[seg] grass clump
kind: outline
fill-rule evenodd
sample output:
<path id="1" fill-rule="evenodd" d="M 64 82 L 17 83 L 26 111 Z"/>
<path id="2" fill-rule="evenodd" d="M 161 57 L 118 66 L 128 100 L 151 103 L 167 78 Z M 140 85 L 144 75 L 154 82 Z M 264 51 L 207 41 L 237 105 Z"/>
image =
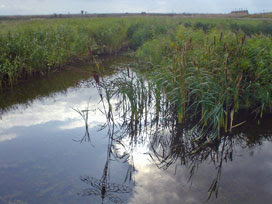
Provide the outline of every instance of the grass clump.
<path id="1" fill-rule="evenodd" d="M 219 136 L 221 131 L 231 132 L 233 128 L 240 125 L 244 121 L 239 121 L 236 116 L 241 110 L 245 110 L 262 117 L 263 113 L 272 111 L 272 42 L 270 36 L 258 35 L 248 36 L 242 32 L 221 31 L 217 29 L 213 29 L 209 32 L 198 30 L 186 29 L 181 25 L 177 32 L 172 35 L 169 39 L 161 42 L 160 47 L 157 42 L 161 40 L 155 40 L 145 43 L 138 52 L 138 57 L 149 60 L 155 64 L 149 76 L 151 80 L 155 81 L 157 85 L 157 89 L 167 97 L 170 102 L 176 104 L 176 112 L 179 124 L 183 122 L 184 118 L 197 118 L 199 126 L 208 131 L 212 130 L 215 133 L 213 137 Z"/>

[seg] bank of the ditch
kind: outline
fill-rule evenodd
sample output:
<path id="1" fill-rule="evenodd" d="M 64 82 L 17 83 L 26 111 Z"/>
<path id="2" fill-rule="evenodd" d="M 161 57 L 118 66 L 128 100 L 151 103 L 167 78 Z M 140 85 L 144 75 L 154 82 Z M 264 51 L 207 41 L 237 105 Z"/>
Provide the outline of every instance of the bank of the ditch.
<path id="1" fill-rule="evenodd" d="M 44 19 L 12 21 L 0 21 L 0 89 L 17 83 L 18 79 L 27 77 L 34 74 L 45 73 L 55 69 L 78 58 L 87 58 L 91 55 L 103 55 L 116 53 L 123 49 L 136 49 L 149 40 L 155 39 L 159 36 L 168 36 L 175 33 L 180 24 L 184 24 L 188 29 L 201 29 L 207 32 L 214 28 L 230 30 L 237 33 L 240 29 L 248 35 L 259 33 L 267 34 L 272 32 L 272 23 L 263 21 L 251 20 L 209 19 L 191 19 L 164 17 L 147 17 L 107 18 L 48 19 Z"/>
<path id="2" fill-rule="evenodd" d="M 137 50 L 136 56 L 149 64 L 149 69 L 145 71 L 145 75 L 153 85 L 151 86 L 154 92 L 158 107 L 170 104 L 177 118 L 177 123 L 182 123 L 185 118 L 198 118 L 198 128 L 205 130 L 210 136 L 209 138 L 216 138 L 223 131 L 228 132 L 245 122 L 237 120 L 236 116 L 240 110 L 244 110 L 259 117 L 266 113 L 270 113 L 272 109 L 272 40 L 271 36 L 272 24 L 268 22 L 246 20 L 242 21 L 223 19 L 190 19 L 143 17 L 133 18 L 111 18 L 42 20 L 7 23 L 1 23 L 0 40 L 0 75 L 1 87 L 11 86 L 21 78 L 38 73 L 46 73 L 76 58 L 86 58 L 99 55 L 112 54 L 116 53 L 123 49 L 130 49 Z M 167 104 L 159 104 L 164 101 Z"/>
<path id="3" fill-rule="evenodd" d="M 226 30 L 213 29 L 208 32 L 201 30 L 193 30 L 180 26 L 175 33 L 167 37 L 159 38 L 144 43 L 137 52 L 138 57 L 149 62 L 149 68 L 151 71 L 147 73 L 147 77 L 154 83 L 153 87 L 155 90 L 157 101 L 166 101 L 166 104 L 174 104 L 175 112 L 177 116 L 177 122 L 182 123 L 184 119 L 188 118 L 192 119 L 197 117 L 198 121 L 197 126 L 210 136 L 208 138 L 216 138 L 224 130 L 230 134 L 235 127 L 242 125 L 245 121 L 239 121 L 238 112 L 245 111 L 251 115 L 255 115 L 257 119 L 261 118 L 264 113 L 272 113 L 272 40 L 271 35 L 258 34 L 252 35 L 247 35 L 241 31 L 234 32 Z M 161 108 L 164 104 L 159 105 Z"/>
<path id="4" fill-rule="evenodd" d="M 104 55 L 116 53 L 123 49 L 135 49 L 148 40 L 160 35 L 164 35 L 174 29 L 177 24 L 177 20 L 171 20 L 167 18 L 97 18 L 93 19 L 61 19 L 9 22 L 1 22 L 0 27 L 0 86 L 11 86 L 16 83 L 18 79 L 37 73 L 45 73 L 77 58 L 87 58 L 91 55 Z"/>

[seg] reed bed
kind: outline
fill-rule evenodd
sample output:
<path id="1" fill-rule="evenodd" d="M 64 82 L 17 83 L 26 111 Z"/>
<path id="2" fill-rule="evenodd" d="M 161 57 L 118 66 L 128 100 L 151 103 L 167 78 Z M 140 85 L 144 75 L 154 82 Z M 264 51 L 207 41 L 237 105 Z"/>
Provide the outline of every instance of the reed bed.
<path id="1" fill-rule="evenodd" d="M 230 29 L 234 32 L 242 30 L 248 35 L 253 35 L 257 33 L 271 33 L 272 29 L 272 23 L 263 21 L 251 20 L 207 19 L 191 19 L 164 17 L 149 17 L 114 18 L 101 18 L 63 19 L 40 19 L 34 20 L 0 21 L 0 87 L 11 86 L 17 83 L 18 79 L 25 78 L 37 74 L 44 74 L 61 66 L 75 59 L 85 58 L 91 55 L 113 54 L 125 49 L 136 49 L 142 46 L 145 42 L 156 39 L 160 36 L 168 36 L 178 29 L 179 24 L 183 24 L 188 28 L 201 29 L 205 32 L 209 32 L 212 28 Z M 163 43 L 158 42 L 158 47 Z"/>
<path id="2" fill-rule="evenodd" d="M 65 64 L 75 59 L 87 57 L 97 55 L 116 53 L 123 49 L 130 49 L 137 50 L 137 56 L 147 62 L 151 71 L 146 73 L 148 79 L 154 82 L 153 91 L 156 95 L 155 99 L 159 112 L 161 101 L 168 101 L 176 110 L 178 123 L 182 123 L 185 118 L 199 118 L 198 126 L 208 131 L 212 130 L 218 136 L 223 129 L 227 132 L 240 125 L 245 121 L 239 121 L 236 116 L 240 110 L 245 110 L 255 114 L 260 117 L 267 112 L 271 112 L 272 106 L 272 42 L 271 37 L 272 23 L 264 21 L 235 20 L 223 19 L 188 19 L 153 17 L 134 17 L 132 18 L 104 18 L 82 19 L 54 19 L 14 22 L 1 22 L 0 27 L 0 87 L 11 86 L 20 79 L 37 74 L 44 74 Z M 167 97 L 162 100 L 161 97 Z"/>
<path id="3" fill-rule="evenodd" d="M 241 125 L 246 121 L 239 121 L 238 115 L 240 111 L 244 110 L 261 118 L 264 113 L 270 113 L 272 109 L 272 43 L 271 36 L 260 34 L 249 36 L 242 32 L 221 31 L 217 28 L 213 29 L 208 32 L 201 30 L 195 30 L 180 26 L 177 32 L 166 38 L 160 38 L 147 42 L 138 50 L 137 55 L 140 59 L 148 60 L 152 68 L 148 75 L 147 73 L 148 78 L 156 83 L 158 91 L 166 96 L 170 103 L 175 104 L 176 108 L 176 113 L 179 123 L 183 122 L 184 118 L 198 118 L 197 126 L 210 134 L 212 139 L 218 137 L 222 131 L 231 132 L 233 128 Z"/>
<path id="4" fill-rule="evenodd" d="M 136 49 L 144 42 L 158 35 L 166 33 L 177 25 L 177 21 L 168 22 L 168 19 L 150 18 L 105 18 L 83 19 L 53 19 L 28 21 L 2 22 L 0 26 L 0 86 L 11 86 L 17 82 L 19 78 L 25 78 L 34 74 L 44 74 L 69 62 L 75 59 L 86 58 L 90 55 L 98 55 L 113 54 L 118 52 L 123 49 Z"/>

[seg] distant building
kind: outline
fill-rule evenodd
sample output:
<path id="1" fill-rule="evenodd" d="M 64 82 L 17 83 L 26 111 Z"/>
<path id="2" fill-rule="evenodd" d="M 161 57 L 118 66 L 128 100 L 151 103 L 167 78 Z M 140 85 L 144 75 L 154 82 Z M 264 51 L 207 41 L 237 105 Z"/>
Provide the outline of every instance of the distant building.
<path id="1" fill-rule="evenodd" d="M 231 15 L 238 16 L 249 15 L 249 14 L 248 10 L 240 10 L 236 11 L 232 11 L 231 14 Z"/>

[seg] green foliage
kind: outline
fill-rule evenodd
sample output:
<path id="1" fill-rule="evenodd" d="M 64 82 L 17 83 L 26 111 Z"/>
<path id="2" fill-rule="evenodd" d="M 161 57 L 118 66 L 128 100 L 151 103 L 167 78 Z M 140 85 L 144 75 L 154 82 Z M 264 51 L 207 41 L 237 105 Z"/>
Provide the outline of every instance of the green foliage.
<path id="1" fill-rule="evenodd" d="M 124 48 L 130 47 L 134 49 L 140 46 L 146 41 L 152 39 L 156 36 L 161 34 L 165 34 L 175 27 L 177 20 L 169 22 L 168 19 L 150 18 L 137 18 L 105 18 L 83 19 L 57 19 L 1 23 L 0 27 L 0 84 L 12 85 L 18 79 L 24 76 L 31 75 L 34 73 L 43 73 L 60 66 L 76 58 L 84 57 L 88 57 L 88 45 L 91 49 L 93 55 L 108 54 L 112 54 L 117 52 Z"/>
<path id="2" fill-rule="evenodd" d="M 143 16 L 145 17 L 120 18 L 64 19 L 57 19 L 18 21 L 2 21 L 0 25 L 0 87 L 16 83 L 18 79 L 38 73 L 45 73 L 65 64 L 76 58 L 84 58 L 88 57 L 88 46 L 91 48 L 92 54 L 97 55 L 108 54 L 112 54 L 126 48 L 137 49 L 139 48 L 138 55 L 154 63 L 159 63 L 161 61 L 166 65 L 170 59 L 169 56 L 175 51 L 176 45 L 181 46 L 182 41 L 177 40 L 179 24 L 184 24 L 188 29 L 192 27 L 200 40 L 202 33 L 198 30 L 202 30 L 206 33 L 210 32 L 214 29 L 231 30 L 236 33 L 243 32 L 248 35 L 263 34 L 267 35 L 271 34 L 272 24 L 267 21 L 215 19 L 193 19 L 154 17 Z"/>
<path id="3" fill-rule="evenodd" d="M 211 30 L 211 29 L 215 27 L 215 24 L 207 23 L 198 22 L 194 24 L 194 28 L 196 29 L 200 29 L 204 31 L 206 33 Z"/>
<path id="4" fill-rule="evenodd" d="M 162 36 L 155 39 L 148 41 L 141 46 L 137 51 L 136 56 L 139 58 L 143 59 L 147 62 L 150 62 L 156 64 L 160 64 L 165 60 L 167 60 L 167 57 L 170 51 L 170 45 L 171 47 L 170 38 L 168 37 Z"/>
<path id="5" fill-rule="evenodd" d="M 214 28 L 220 29 L 223 30 L 230 30 L 233 32 L 238 32 L 242 31 L 243 32 L 247 35 L 261 34 L 270 35 L 272 34 L 272 22 L 268 20 L 248 19 L 239 20 L 227 18 L 226 19 L 222 18 L 217 18 L 219 19 L 213 18 L 205 18 L 201 19 L 184 19 L 182 22 L 186 28 L 189 28 L 200 29 L 207 33 L 208 32 Z"/>
<path id="6" fill-rule="evenodd" d="M 154 64 L 154 68 L 149 75 L 149 79 L 153 81 L 157 84 L 157 88 L 170 102 L 175 104 L 177 117 L 180 124 L 186 118 L 198 118 L 198 125 L 206 130 L 211 130 L 215 133 L 212 137 L 220 135 L 221 130 L 230 131 L 241 122 L 236 120 L 236 116 L 240 110 L 248 110 L 262 117 L 264 112 L 270 112 L 272 108 L 272 42 L 270 36 L 258 35 L 254 35 L 248 38 L 241 30 L 234 33 L 230 31 L 221 32 L 219 29 L 213 29 L 206 33 L 202 30 L 194 30 L 180 26 L 174 37 L 164 41 L 160 38 L 145 43 L 138 51 L 138 57 L 151 60 Z"/>
<path id="7" fill-rule="evenodd" d="M 33 74 L 47 72 L 68 62 L 75 58 L 86 57 L 90 54 L 98 55 L 115 53 L 124 48 L 138 49 L 136 55 L 152 66 L 154 70 L 149 70 L 156 106 L 155 115 L 159 115 L 162 100 L 168 102 L 175 110 L 178 123 L 182 123 L 187 118 L 197 118 L 199 127 L 213 132 L 212 137 L 218 136 L 223 128 L 229 132 L 241 122 L 236 120 L 236 116 L 240 110 L 248 110 L 260 116 L 272 110 L 272 43 L 271 39 L 272 23 L 268 21 L 252 20 L 212 19 L 194 19 L 151 17 L 120 18 L 66 19 L 59 19 L 12 22 L 1 22 L 0 27 L 0 86 L 15 83 L 19 78 Z M 138 116 L 137 104 L 134 104 L 134 116 L 136 121 Z M 130 101 L 133 105 L 133 98 L 128 95 Z"/>
<path id="8" fill-rule="evenodd" d="M 177 20 L 172 19 L 170 20 L 166 18 L 152 18 L 147 17 L 143 18 L 138 18 L 129 28 L 127 32 L 128 40 L 129 38 L 131 48 L 135 49 L 139 47 L 145 42 L 153 39 L 160 35 L 164 35 L 174 30 L 178 22 Z"/>

